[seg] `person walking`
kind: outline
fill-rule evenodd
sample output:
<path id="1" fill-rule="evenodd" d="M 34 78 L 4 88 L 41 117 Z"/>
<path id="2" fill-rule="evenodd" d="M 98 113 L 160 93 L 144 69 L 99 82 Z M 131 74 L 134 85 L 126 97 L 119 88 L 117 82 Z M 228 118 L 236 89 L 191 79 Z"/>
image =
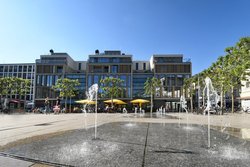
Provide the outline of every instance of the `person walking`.
<path id="1" fill-rule="evenodd" d="M 49 112 L 49 98 L 47 96 L 45 99 L 45 114 L 48 114 Z"/>

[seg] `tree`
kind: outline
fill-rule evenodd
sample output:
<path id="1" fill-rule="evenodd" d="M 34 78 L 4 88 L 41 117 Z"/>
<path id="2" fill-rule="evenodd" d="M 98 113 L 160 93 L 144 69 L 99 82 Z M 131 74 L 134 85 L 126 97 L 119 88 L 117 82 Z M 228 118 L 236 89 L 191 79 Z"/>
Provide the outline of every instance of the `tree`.
<path id="1" fill-rule="evenodd" d="M 101 86 L 101 90 L 103 91 L 102 96 L 105 97 L 109 97 L 111 100 L 111 106 L 113 109 L 113 98 L 116 97 L 117 97 L 122 94 L 123 90 L 122 85 L 122 83 L 125 81 L 118 78 L 108 77 L 105 78 L 100 80 Z"/>
<path id="2" fill-rule="evenodd" d="M 146 95 L 150 95 L 151 97 L 151 106 L 150 111 L 152 115 L 153 109 L 153 98 L 156 93 L 157 93 L 156 89 L 160 87 L 161 87 L 161 83 L 160 79 L 154 77 L 152 78 L 147 78 L 146 82 L 144 83 L 144 87 L 145 93 Z"/>
<path id="3" fill-rule="evenodd" d="M 24 95 L 29 91 L 30 87 L 30 80 L 26 79 L 19 78 L 13 77 L 6 77 L 4 78 L 0 78 L 0 93 L 1 97 L 3 95 L 17 94 L 19 95 L 19 100 L 21 97 L 21 95 Z M 23 100 L 26 101 L 26 98 Z M 20 107 L 19 105 L 18 108 Z M 25 102 L 24 103 L 25 105 Z"/>
<path id="4" fill-rule="evenodd" d="M 75 96 L 78 89 L 76 87 L 80 85 L 79 81 L 77 80 L 73 80 L 66 78 L 61 78 L 57 80 L 56 83 L 52 88 L 56 90 L 59 90 L 60 92 L 59 96 L 61 97 L 65 97 L 65 109 L 67 109 L 67 98 L 70 97 L 70 98 Z"/>
<path id="5" fill-rule="evenodd" d="M 227 63 L 227 67 L 229 79 L 229 85 L 231 89 L 232 108 L 232 112 L 234 112 L 234 89 L 241 86 L 241 81 L 246 80 L 246 76 L 249 76 L 250 73 L 248 72 L 250 71 L 246 70 L 250 68 L 250 60 L 249 62 L 250 56 L 250 37 L 246 37 L 241 39 L 240 40 L 235 46 L 226 48 L 225 50 L 227 54 L 228 58 L 229 56 Z"/>
<path id="6" fill-rule="evenodd" d="M 193 111 L 193 96 L 195 93 L 194 83 L 196 83 L 195 80 L 196 82 L 196 77 L 190 77 L 192 78 L 187 78 L 184 80 L 184 84 L 183 86 L 184 88 L 187 92 L 190 98 L 190 109 L 192 113 Z"/>

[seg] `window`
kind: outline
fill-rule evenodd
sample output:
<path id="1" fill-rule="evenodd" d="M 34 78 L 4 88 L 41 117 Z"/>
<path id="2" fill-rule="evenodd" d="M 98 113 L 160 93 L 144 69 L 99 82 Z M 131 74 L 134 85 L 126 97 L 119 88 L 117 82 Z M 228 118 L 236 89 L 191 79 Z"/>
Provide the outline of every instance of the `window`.
<path id="1" fill-rule="evenodd" d="M 139 68 L 139 63 L 136 63 L 136 70 L 140 69 Z"/>
<path id="2" fill-rule="evenodd" d="M 246 82 L 246 88 L 249 88 L 250 86 L 250 82 Z"/>
<path id="3" fill-rule="evenodd" d="M 4 72 L 8 72 L 8 66 L 5 66 Z"/>
<path id="4" fill-rule="evenodd" d="M 22 66 L 18 66 L 18 72 L 22 72 Z"/>
<path id="5" fill-rule="evenodd" d="M 146 70 L 146 63 L 143 63 L 143 70 Z"/>
<path id="6" fill-rule="evenodd" d="M 23 72 L 27 72 L 27 66 L 23 66 Z"/>
<path id="7" fill-rule="evenodd" d="M 104 66 L 104 72 L 107 73 L 109 72 L 109 66 Z"/>
<path id="8" fill-rule="evenodd" d="M 103 63 L 108 63 L 109 62 L 109 58 L 103 57 L 104 58 L 100 58 L 99 57 L 98 62 Z"/>
<path id="9" fill-rule="evenodd" d="M 78 70 L 81 70 L 81 65 L 83 64 L 79 63 L 78 66 Z"/>
<path id="10" fill-rule="evenodd" d="M 9 72 L 13 72 L 13 66 L 9 66 Z"/>
<path id="11" fill-rule="evenodd" d="M 28 66 L 28 72 L 31 72 L 32 70 L 32 66 Z"/>
<path id="12" fill-rule="evenodd" d="M 3 72 L 3 66 L 0 66 L 0 72 Z"/>
<path id="13" fill-rule="evenodd" d="M 63 71 L 63 67 L 61 66 L 57 66 L 56 73 L 62 73 Z"/>
<path id="14" fill-rule="evenodd" d="M 94 75 L 94 83 L 98 83 L 99 80 L 99 76 L 98 75 Z"/>
<path id="15" fill-rule="evenodd" d="M 14 72 L 17 72 L 17 66 L 14 66 Z"/>
<path id="16" fill-rule="evenodd" d="M 114 73 L 117 73 L 118 71 L 118 66 L 117 65 L 113 65 L 111 70 L 113 70 L 110 72 Z"/>

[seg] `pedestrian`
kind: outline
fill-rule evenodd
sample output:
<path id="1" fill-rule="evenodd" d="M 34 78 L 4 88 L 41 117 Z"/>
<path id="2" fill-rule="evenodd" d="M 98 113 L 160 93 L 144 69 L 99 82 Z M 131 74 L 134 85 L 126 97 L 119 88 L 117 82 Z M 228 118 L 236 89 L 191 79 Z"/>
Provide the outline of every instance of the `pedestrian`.
<path id="1" fill-rule="evenodd" d="M 45 114 L 48 114 L 49 112 L 49 98 L 47 96 L 45 99 Z"/>
<path id="2" fill-rule="evenodd" d="M 123 107 L 123 113 L 126 113 L 127 115 L 127 111 L 125 107 Z"/>
<path id="3" fill-rule="evenodd" d="M 61 101 L 59 97 L 57 97 L 56 104 L 59 108 L 60 107 L 60 103 Z"/>

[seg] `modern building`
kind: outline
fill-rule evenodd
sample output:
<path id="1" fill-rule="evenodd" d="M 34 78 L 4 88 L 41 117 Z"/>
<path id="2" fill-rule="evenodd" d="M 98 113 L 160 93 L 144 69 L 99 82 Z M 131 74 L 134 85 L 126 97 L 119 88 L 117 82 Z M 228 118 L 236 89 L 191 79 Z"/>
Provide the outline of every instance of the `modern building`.
<path id="1" fill-rule="evenodd" d="M 18 94 L 10 94 L 7 96 L 11 98 L 11 99 L 27 101 L 34 102 L 35 82 L 34 84 L 35 76 L 35 63 L 24 63 L 22 64 L 0 64 L 0 78 L 7 77 L 14 77 L 26 79 L 30 80 L 31 83 L 29 91 L 26 94 L 26 95 L 19 96 Z"/>
<path id="2" fill-rule="evenodd" d="M 173 110 L 177 109 L 177 104 L 179 101 L 181 95 L 183 94 L 182 89 L 184 79 L 191 77 L 192 71 L 192 65 L 190 61 L 183 61 L 183 55 L 179 54 L 162 54 L 164 55 L 157 54 L 153 55 L 149 61 L 133 61 L 133 56 L 130 54 L 125 54 L 118 50 L 108 50 L 101 53 L 97 49 L 94 54 L 90 54 L 87 61 L 75 61 L 66 53 L 58 53 L 51 50 L 49 54 L 41 55 L 39 59 L 36 60 L 34 64 L 8 64 L 0 65 L 0 77 L 11 76 L 16 76 L 31 79 L 32 85 L 30 93 L 26 95 L 26 99 L 28 99 L 35 102 L 36 106 L 43 106 L 45 97 L 49 97 L 50 101 L 54 104 L 58 95 L 60 90 L 53 90 L 52 87 L 59 78 L 63 78 L 78 79 L 80 83 L 79 90 L 79 94 L 71 101 L 67 101 L 67 103 L 75 102 L 73 100 L 86 98 L 85 93 L 88 88 L 95 83 L 100 84 L 100 80 L 106 77 L 113 77 L 125 80 L 122 84 L 123 90 L 121 97 L 122 100 L 129 101 L 135 98 L 148 98 L 150 97 L 144 94 L 144 84 L 148 78 L 156 77 L 162 80 L 162 85 L 159 92 L 155 96 L 155 107 L 164 106 L 168 105 Z M 17 98 L 17 95 L 10 95 L 14 98 Z M 99 93 L 102 93 L 102 89 L 99 89 Z M 100 100 L 106 99 L 105 97 Z"/>
<path id="3" fill-rule="evenodd" d="M 95 55 L 89 55 L 89 58 L 87 62 L 87 69 L 86 73 L 87 79 L 87 87 L 89 87 L 95 83 L 99 83 L 97 84 L 100 85 L 100 80 L 106 77 L 110 77 L 119 78 L 125 82 L 122 83 L 123 91 L 121 94 L 121 98 L 125 100 L 130 100 L 132 97 L 132 91 L 131 87 L 132 79 L 131 81 L 132 75 L 132 55 L 127 55 L 123 53 L 120 52 L 122 51 L 104 51 L 104 53 L 100 53 L 97 50 Z M 101 89 L 99 89 L 99 93 L 103 93 Z"/>
<path id="4" fill-rule="evenodd" d="M 80 83 L 79 90 L 80 90 L 78 96 L 74 98 L 83 98 L 84 94 L 85 94 L 86 84 L 86 61 L 75 61 L 66 53 L 56 53 L 55 54 L 53 50 L 50 50 L 50 54 L 46 55 L 42 55 L 39 57 L 41 58 L 36 60 L 36 71 L 35 94 L 35 101 L 37 106 L 42 106 L 46 97 L 49 97 L 50 101 L 55 102 L 60 90 L 53 90 L 51 85 L 55 85 L 57 79 L 62 78 L 78 79 Z"/>
<path id="5" fill-rule="evenodd" d="M 183 55 L 179 54 L 165 54 L 161 55 L 157 54 L 152 56 L 150 60 L 151 68 L 152 71 L 155 77 L 161 79 L 162 85 L 162 91 L 156 94 L 155 98 L 156 102 L 156 106 L 167 106 L 172 110 L 178 110 L 179 106 L 179 103 L 181 95 L 183 95 L 183 89 L 184 79 L 187 78 L 191 77 L 192 71 L 192 65 L 190 61 L 190 60 L 183 61 Z"/>

